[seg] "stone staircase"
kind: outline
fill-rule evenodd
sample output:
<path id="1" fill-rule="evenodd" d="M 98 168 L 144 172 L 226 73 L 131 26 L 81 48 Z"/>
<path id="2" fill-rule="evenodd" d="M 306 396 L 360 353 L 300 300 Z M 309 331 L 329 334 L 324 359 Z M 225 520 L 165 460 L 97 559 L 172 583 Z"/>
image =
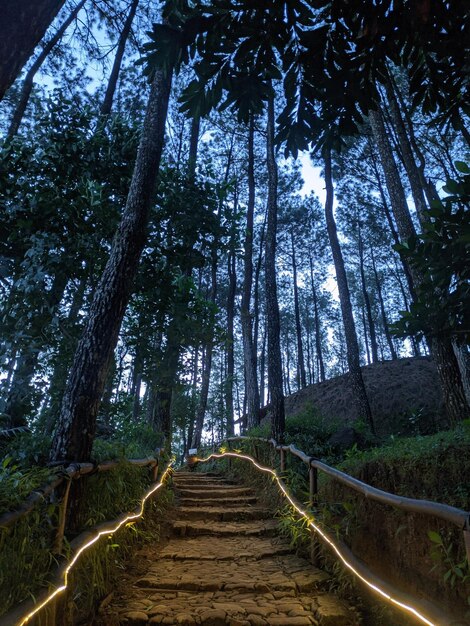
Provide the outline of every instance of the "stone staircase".
<path id="1" fill-rule="evenodd" d="M 288 544 L 276 536 L 276 523 L 270 511 L 262 507 L 251 489 L 232 484 L 212 474 L 178 472 L 173 476 L 178 503 L 172 537 L 165 547 L 157 552 L 149 562 L 144 575 L 136 579 L 114 603 L 114 620 L 103 623 L 113 625 L 141 626 L 147 624 L 223 626 L 357 626 L 359 622 L 356 611 L 328 592 L 330 577 L 305 560 L 294 555 Z"/>

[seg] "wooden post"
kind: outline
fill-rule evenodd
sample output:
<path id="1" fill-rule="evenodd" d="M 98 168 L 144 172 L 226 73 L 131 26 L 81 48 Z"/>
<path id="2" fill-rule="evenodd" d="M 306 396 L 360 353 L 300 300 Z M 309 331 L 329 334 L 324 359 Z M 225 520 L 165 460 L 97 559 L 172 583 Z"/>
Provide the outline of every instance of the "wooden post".
<path id="1" fill-rule="evenodd" d="M 464 541 L 466 552 L 467 559 L 470 564 L 470 515 L 467 519 L 463 532 L 464 536 Z"/>
<path id="2" fill-rule="evenodd" d="M 59 515 L 58 526 L 55 538 L 53 549 L 53 554 L 61 554 L 63 545 L 63 540 L 65 532 L 65 528 L 69 495 L 72 482 L 72 478 L 66 479 L 66 484 L 64 494 L 61 502 L 59 506 Z"/>
<path id="3" fill-rule="evenodd" d="M 315 507 L 318 501 L 318 471 L 316 467 L 312 466 L 311 462 L 310 460 L 309 471 L 309 503 L 311 508 Z"/>
<path id="4" fill-rule="evenodd" d="M 158 459 L 157 459 L 155 464 L 152 468 L 152 480 L 153 482 L 157 482 L 158 473 L 159 467 Z"/>

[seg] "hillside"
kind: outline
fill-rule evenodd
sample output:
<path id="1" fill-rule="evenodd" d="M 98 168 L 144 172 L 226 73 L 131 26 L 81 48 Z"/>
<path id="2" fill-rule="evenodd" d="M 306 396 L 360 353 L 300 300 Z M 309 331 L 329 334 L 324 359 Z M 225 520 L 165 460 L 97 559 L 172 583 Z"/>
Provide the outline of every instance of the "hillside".
<path id="1" fill-rule="evenodd" d="M 363 367 L 362 371 L 373 415 L 379 431 L 399 423 L 406 416 L 419 414 L 439 423 L 444 410 L 443 400 L 436 367 L 429 357 L 409 358 L 383 362 Z M 343 375 L 307 387 L 291 395 L 286 398 L 286 412 L 289 417 L 295 415 L 311 405 L 322 415 L 327 418 L 338 418 L 347 422 L 353 422 L 359 417 L 356 413 L 347 375 Z"/>

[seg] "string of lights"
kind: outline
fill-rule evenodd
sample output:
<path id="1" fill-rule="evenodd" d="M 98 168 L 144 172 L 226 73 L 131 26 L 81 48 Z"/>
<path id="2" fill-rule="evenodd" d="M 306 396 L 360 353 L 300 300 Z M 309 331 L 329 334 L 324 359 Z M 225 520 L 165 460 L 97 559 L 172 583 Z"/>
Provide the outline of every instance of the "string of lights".
<path id="1" fill-rule="evenodd" d="M 69 562 L 63 573 L 63 582 L 32 610 L 17 623 L 17 626 L 23 626 L 27 623 L 53 600 L 67 589 L 68 585 L 69 575 L 71 571 L 78 561 L 82 554 L 92 546 L 103 536 L 111 536 L 124 526 L 132 523 L 143 516 L 146 501 L 162 487 L 171 470 L 173 462 L 170 462 L 157 483 L 150 488 L 141 500 L 139 508 L 136 512 L 128 515 L 108 528 L 100 530 L 96 535 L 77 550 L 73 557 Z"/>
<path id="2" fill-rule="evenodd" d="M 308 526 L 315 531 L 318 535 L 334 552 L 348 570 L 356 577 L 375 593 L 392 604 L 416 618 L 423 624 L 427 626 L 443 626 L 436 621 L 432 621 L 421 612 L 414 607 L 402 601 L 388 593 L 378 585 L 368 579 L 365 575 L 361 574 L 345 555 L 335 541 L 330 538 L 314 520 L 292 497 L 288 492 L 285 486 L 275 470 L 261 465 L 251 456 L 235 452 L 226 452 L 222 453 L 214 453 L 203 459 L 195 457 L 194 462 L 204 463 L 214 459 L 229 457 L 244 459 L 250 462 L 259 470 L 272 476 L 278 487 L 295 511 L 308 522 Z"/>

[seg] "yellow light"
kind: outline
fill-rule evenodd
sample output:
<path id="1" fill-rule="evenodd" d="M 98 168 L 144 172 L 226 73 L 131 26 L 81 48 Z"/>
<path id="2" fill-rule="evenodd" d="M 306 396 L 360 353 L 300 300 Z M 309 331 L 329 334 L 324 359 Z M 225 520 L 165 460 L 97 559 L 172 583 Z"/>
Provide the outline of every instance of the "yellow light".
<path id="1" fill-rule="evenodd" d="M 22 626 L 28 622 L 35 615 L 54 599 L 54 598 L 67 589 L 68 583 L 68 577 L 71 570 L 77 562 L 79 558 L 84 552 L 98 541 L 102 536 L 107 535 L 110 537 L 124 525 L 128 526 L 132 524 L 143 515 L 146 500 L 162 487 L 171 470 L 172 460 L 162 475 L 160 481 L 149 490 L 142 499 L 140 505 L 140 509 L 137 513 L 131 514 L 121 521 L 117 523 L 114 527 L 109 528 L 99 531 L 95 537 L 81 547 L 76 553 L 64 571 L 63 580 L 63 584 L 58 587 L 19 622 L 18 621 L 17 626 Z"/>
<path id="2" fill-rule="evenodd" d="M 440 626 L 435 622 L 431 621 L 413 607 L 393 597 L 374 583 L 367 579 L 358 571 L 354 567 L 342 553 L 340 548 L 322 530 L 303 509 L 298 506 L 293 500 L 281 482 L 276 472 L 270 468 L 262 466 L 254 459 L 250 456 L 234 452 L 227 452 L 220 454 L 214 453 L 204 459 L 196 458 L 196 462 L 206 462 L 213 458 L 221 458 L 227 456 L 231 456 L 244 459 L 249 461 L 258 469 L 273 476 L 279 488 L 290 504 L 297 512 L 300 515 L 307 520 L 308 524 L 333 550 L 345 566 L 374 592 L 399 608 L 413 615 L 424 624 L 428 626 Z"/>

